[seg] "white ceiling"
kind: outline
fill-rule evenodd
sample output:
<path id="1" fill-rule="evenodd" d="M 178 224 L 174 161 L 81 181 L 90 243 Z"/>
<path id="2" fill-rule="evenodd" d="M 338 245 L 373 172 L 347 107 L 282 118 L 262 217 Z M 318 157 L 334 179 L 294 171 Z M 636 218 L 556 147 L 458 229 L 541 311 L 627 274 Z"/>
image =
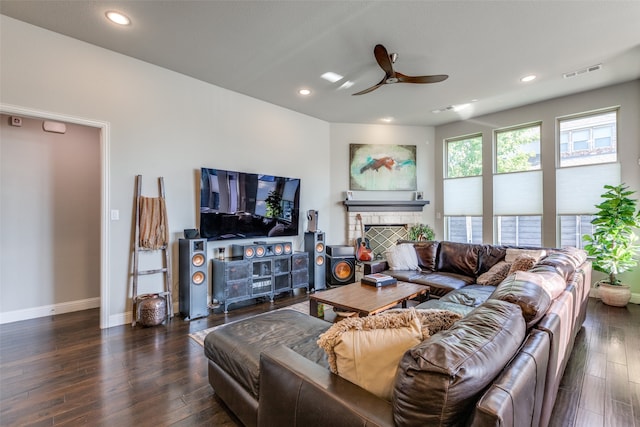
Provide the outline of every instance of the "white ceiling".
<path id="1" fill-rule="evenodd" d="M 174 0 L 156 1 L 0 0 L 0 13 L 5 15 L 203 80 L 204 81 L 333 123 L 380 123 L 380 118 L 393 117 L 396 125 L 436 125 L 640 78 L 640 1 L 252 1 Z M 449 80 L 434 84 L 392 84 L 362 96 L 350 95 L 376 83 L 384 76 L 373 57 L 373 46 L 380 43 L 399 55 L 394 69 L 408 75 L 449 74 Z M 104 20 L 106 10 L 116 10 L 129 15 L 133 24 L 121 28 Z M 604 65 L 601 70 L 565 80 L 562 74 L 598 64 Z M 470 109 L 432 114 L 432 110 L 472 102 Z M 328 70 L 341 74 L 346 79 L 332 84 L 319 77 Z M 519 78 L 532 72 L 539 77 L 526 85 Z M 305 98 L 296 93 L 303 86 L 312 90 L 312 95 Z M 338 88 L 348 79 L 355 84 L 349 89 Z"/>

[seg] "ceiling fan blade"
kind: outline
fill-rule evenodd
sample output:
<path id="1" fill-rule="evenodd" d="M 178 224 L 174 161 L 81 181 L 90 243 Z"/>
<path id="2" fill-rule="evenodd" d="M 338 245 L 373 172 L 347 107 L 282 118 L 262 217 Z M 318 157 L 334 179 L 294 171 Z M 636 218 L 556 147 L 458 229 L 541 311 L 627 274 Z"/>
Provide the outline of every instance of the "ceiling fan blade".
<path id="1" fill-rule="evenodd" d="M 352 96 L 365 94 L 371 92 L 375 90 L 386 83 L 384 78 L 382 81 L 377 84 L 362 91 L 352 94 Z"/>
<path id="2" fill-rule="evenodd" d="M 380 67 L 384 70 L 387 75 L 387 78 L 394 76 L 394 72 L 392 63 L 389 55 L 386 49 L 383 45 L 379 44 L 374 47 L 374 55 L 376 60 Z"/>
<path id="3" fill-rule="evenodd" d="M 408 76 L 398 72 L 396 72 L 396 77 L 398 80 L 398 82 L 407 83 L 435 83 L 440 82 L 445 80 L 450 76 L 446 75 L 441 75 L 419 76 Z"/>

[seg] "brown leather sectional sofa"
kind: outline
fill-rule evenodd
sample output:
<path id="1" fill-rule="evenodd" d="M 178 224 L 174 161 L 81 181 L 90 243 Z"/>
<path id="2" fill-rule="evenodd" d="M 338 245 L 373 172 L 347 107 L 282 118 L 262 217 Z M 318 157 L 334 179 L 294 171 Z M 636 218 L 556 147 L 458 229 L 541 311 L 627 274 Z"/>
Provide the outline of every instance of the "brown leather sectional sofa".
<path id="1" fill-rule="evenodd" d="M 326 358 L 316 343 L 319 334 L 331 326 L 324 321 L 289 310 L 267 313 L 258 317 L 228 325 L 209 334 L 205 341 L 205 353 L 209 360 L 209 378 L 214 390 L 245 425 L 276 426 L 431 426 L 460 425 L 483 426 L 546 426 L 549 422 L 558 388 L 576 336 L 585 318 L 591 271 L 591 265 L 582 251 L 552 249 L 529 272 L 512 274 L 496 286 L 475 286 L 475 279 L 505 257 L 506 247 L 446 242 L 427 242 L 414 245 L 423 271 L 389 271 L 384 264 L 373 264 L 373 271 L 386 271 L 400 279 L 430 285 L 435 298 L 421 304 L 416 308 L 442 308 L 460 312 L 465 316 L 447 330 L 438 333 L 407 351 L 400 362 L 392 401 L 388 402 L 328 371 Z M 564 287 L 555 291 L 540 285 L 548 279 Z"/>

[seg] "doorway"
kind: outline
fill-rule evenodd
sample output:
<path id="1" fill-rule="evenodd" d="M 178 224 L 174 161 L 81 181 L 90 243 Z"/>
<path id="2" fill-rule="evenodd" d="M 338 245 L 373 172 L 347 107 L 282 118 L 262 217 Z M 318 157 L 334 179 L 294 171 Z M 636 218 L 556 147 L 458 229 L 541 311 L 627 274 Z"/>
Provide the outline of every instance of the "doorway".
<path id="1" fill-rule="evenodd" d="M 108 123 L 0 104 L 3 126 L 9 122 L 9 116 L 22 118 L 24 131 L 41 132 L 43 140 L 38 143 L 22 141 L 14 145 L 22 157 L 9 164 L 15 177 L 21 178 L 2 185 L 10 194 L 3 194 L 3 199 L 13 196 L 14 206 L 3 202 L 4 224 L 12 223 L 17 225 L 8 239 L 11 244 L 9 249 L 3 234 L 4 255 L 10 253 L 17 263 L 3 266 L 3 291 L 12 286 L 32 300 L 28 303 L 15 301 L 16 295 L 8 294 L 21 309 L 9 311 L 10 321 L 80 310 L 100 306 L 100 328 L 109 328 L 108 267 L 108 224 L 106 212 L 108 204 L 108 160 L 109 128 Z M 46 133 L 42 130 L 44 120 L 66 124 L 69 132 L 65 134 Z M 90 149 L 69 141 L 73 134 L 88 137 Z M 30 135 L 16 126 L 14 136 Z M 7 321 L 6 307 L 2 307 L 3 322 Z M 22 270 L 24 275 L 21 287 L 18 283 Z M 57 194 L 62 200 L 51 200 Z M 80 184 L 80 180 L 93 182 Z"/>

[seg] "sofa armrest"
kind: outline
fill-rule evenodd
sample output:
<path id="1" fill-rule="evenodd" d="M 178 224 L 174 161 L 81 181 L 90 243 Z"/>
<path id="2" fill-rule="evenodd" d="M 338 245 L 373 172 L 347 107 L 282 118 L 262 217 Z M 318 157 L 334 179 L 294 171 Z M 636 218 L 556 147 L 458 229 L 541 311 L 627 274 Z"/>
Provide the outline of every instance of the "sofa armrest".
<path id="1" fill-rule="evenodd" d="M 260 366 L 260 383 L 258 417 L 258 426 L 272 426 L 292 427 L 297 426 L 321 425 L 342 427 L 357 426 L 393 426 L 392 408 L 391 404 L 354 384 L 332 373 L 327 369 L 307 359 L 285 346 L 280 346 L 261 353 Z"/>
<path id="2" fill-rule="evenodd" d="M 377 261 L 363 262 L 363 274 L 365 275 L 370 274 L 379 273 L 388 269 L 389 268 L 387 262 L 384 260 L 379 260 Z"/>

